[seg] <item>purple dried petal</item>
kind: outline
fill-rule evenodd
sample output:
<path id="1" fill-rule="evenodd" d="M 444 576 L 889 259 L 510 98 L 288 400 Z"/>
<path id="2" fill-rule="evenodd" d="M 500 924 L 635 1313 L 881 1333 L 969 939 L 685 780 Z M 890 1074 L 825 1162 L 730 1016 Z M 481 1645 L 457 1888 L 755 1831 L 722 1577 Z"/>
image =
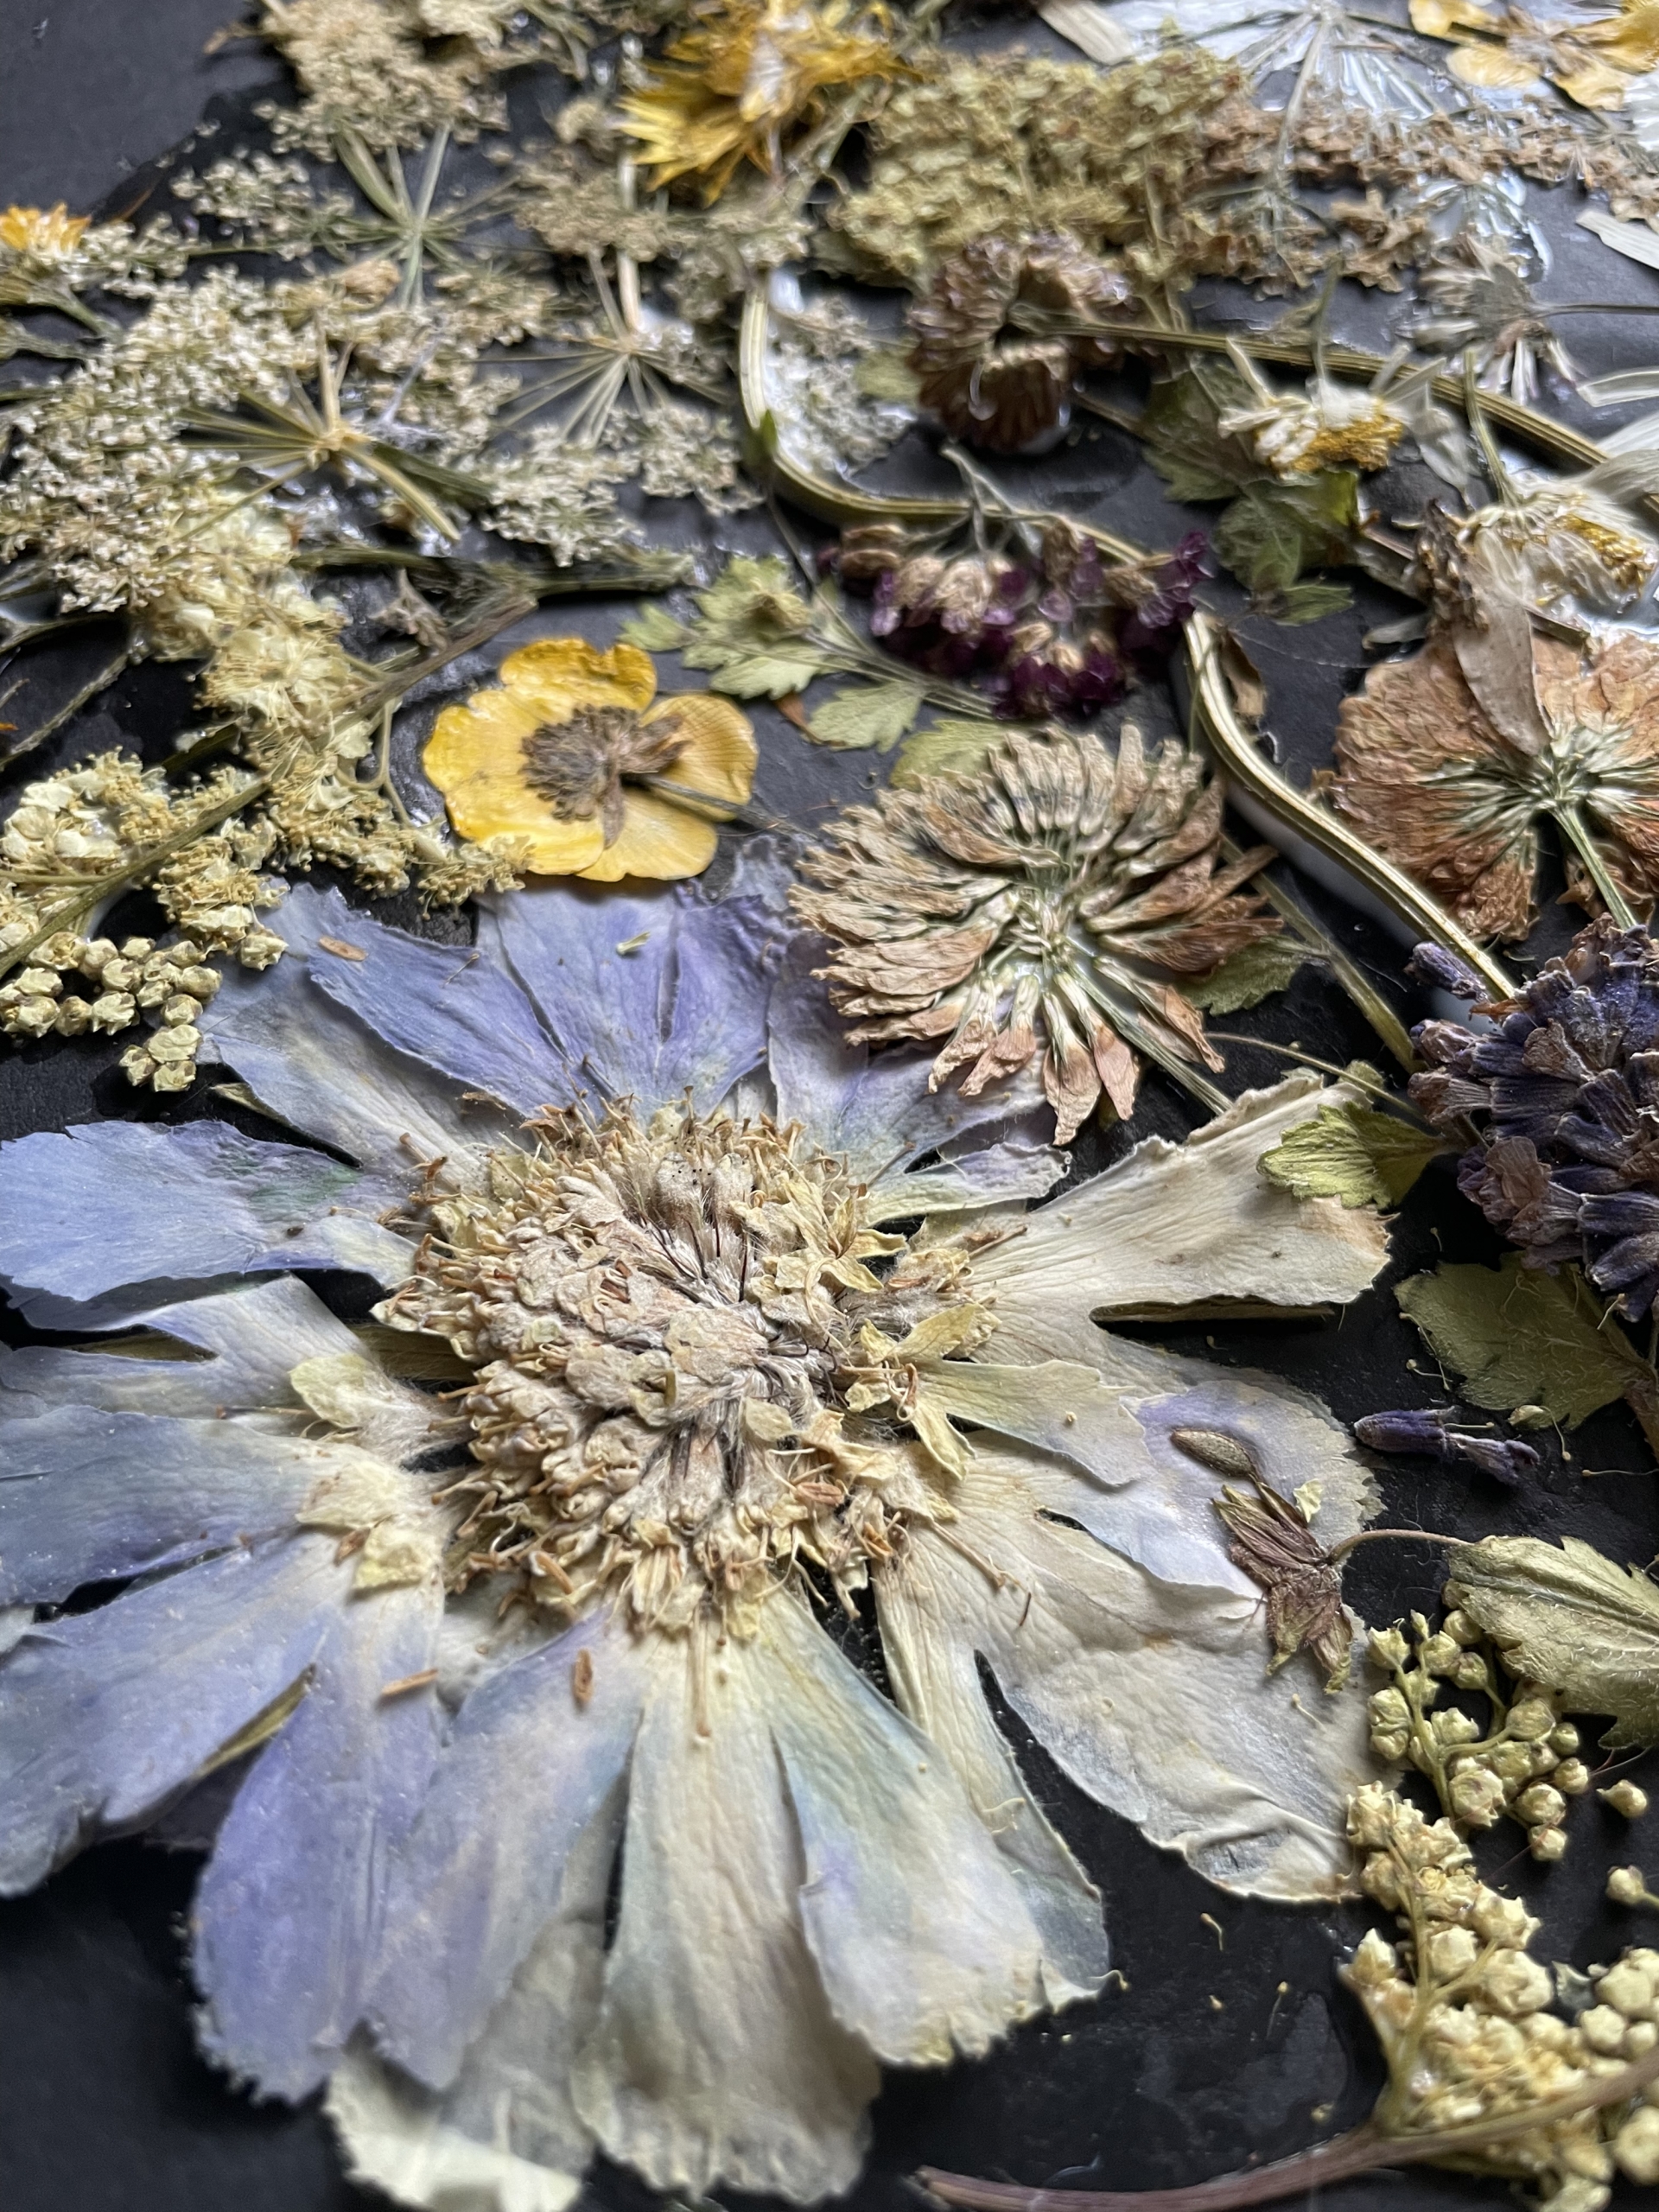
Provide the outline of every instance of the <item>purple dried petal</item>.
<path id="1" fill-rule="evenodd" d="M 1445 990 L 1451 995 L 1471 1002 L 1486 998 L 1486 988 L 1471 968 L 1452 953 L 1436 944 L 1427 942 L 1417 944 L 1407 964 L 1407 973 L 1421 982 Z"/>

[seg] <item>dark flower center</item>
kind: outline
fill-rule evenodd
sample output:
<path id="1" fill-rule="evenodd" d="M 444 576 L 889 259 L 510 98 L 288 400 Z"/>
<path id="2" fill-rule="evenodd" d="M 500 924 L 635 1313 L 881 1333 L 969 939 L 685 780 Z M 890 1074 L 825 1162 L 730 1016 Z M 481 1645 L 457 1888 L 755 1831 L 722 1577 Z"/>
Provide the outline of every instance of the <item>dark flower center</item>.
<path id="1" fill-rule="evenodd" d="M 664 716 L 646 725 L 634 711 L 626 708 L 583 706 L 561 722 L 540 724 L 524 738 L 523 746 L 525 780 L 562 820 L 585 821 L 599 817 L 607 847 L 620 835 L 624 819 L 623 784 L 664 774 L 678 758 L 687 742 L 677 717 Z"/>

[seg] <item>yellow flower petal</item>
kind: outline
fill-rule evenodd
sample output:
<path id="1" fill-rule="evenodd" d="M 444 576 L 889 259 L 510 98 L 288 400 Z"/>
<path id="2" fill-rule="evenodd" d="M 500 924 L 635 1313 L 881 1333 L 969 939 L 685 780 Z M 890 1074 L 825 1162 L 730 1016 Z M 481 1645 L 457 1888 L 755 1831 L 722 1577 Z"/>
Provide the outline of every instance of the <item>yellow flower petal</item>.
<path id="1" fill-rule="evenodd" d="M 539 640 L 509 655 L 501 664 L 502 681 L 516 696 L 535 706 L 539 721 L 563 721 L 580 707 L 617 707 L 640 713 L 652 702 L 656 690 L 656 672 L 650 656 L 636 647 L 622 643 L 603 652 L 580 638 L 561 638 Z"/>
<path id="2" fill-rule="evenodd" d="M 543 719 L 534 704 L 502 689 L 481 692 L 466 703 L 448 707 L 440 714 L 423 757 L 423 768 L 429 781 L 448 798 L 478 776 L 511 776 L 522 779 L 524 741 Z"/>
<path id="3" fill-rule="evenodd" d="M 616 841 L 589 865 L 577 871 L 585 880 L 612 882 L 628 875 L 668 880 L 696 875 L 708 867 L 717 847 L 717 830 L 712 823 L 702 821 L 658 795 L 630 787 L 626 792 L 624 828 Z"/>
<path id="4" fill-rule="evenodd" d="M 1538 70 L 1531 64 L 1519 60 L 1503 49 L 1484 46 L 1459 46 L 1451 61 L 1452 73 L 1462 81 L 1491 89 L 1525 87 L 1541 82 Z"/>
<path id="5" fill-rule="evenodd" d="M 1592 59 L 1573 71 L 1559 73 L 1555 79 L 1562 90 L 1579 105 L 1594 110 L 1615 110 L 1622 105 L 1630 81 L 1629 76 L 1598 60 Z"/>
<path id="6" fill-rule="evenodd" d="M 750 796 L 758 755 L 751 723 L 731 702 L 712 692 L 665 697 L 643 718 L 647 725 L 672 719 L 685 741 L 684 748 L 665 773 L 669 780 L 713 798 L 741 805 Z"/>
<path id="7" fill-rule="evenodd" d="M 1470 0 L 1411 0 L 1410 15 L 1414 28 L 1424 35 L 1442 39 L 1455 39 L 1460 29 L 1497 30 L 1498 22 L 1485 10 L 1471 3 Z"/>

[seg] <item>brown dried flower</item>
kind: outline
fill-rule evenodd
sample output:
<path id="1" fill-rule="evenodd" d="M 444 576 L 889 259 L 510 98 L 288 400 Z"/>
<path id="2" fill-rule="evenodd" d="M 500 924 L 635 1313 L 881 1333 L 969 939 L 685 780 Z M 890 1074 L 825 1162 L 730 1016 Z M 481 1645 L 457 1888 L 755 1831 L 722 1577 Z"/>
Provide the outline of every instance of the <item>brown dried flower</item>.
<path id="1" fill-rule="evenodd" d="M 1569 894 L 1592 908 L 1607 894 L 1643 906 L 1659 893 L 1659 645 L 1643 632 L 1619 627 L 1599 635 L 1583 656 L 1564 643 L 1541 638 L 1533 640 L 1534 682 L 1546 743 L 1532 753 L 1500 734 L 1470 687 L 1451 640 L 1438 639 L 1413 658 L 1374 669 L 1363 692 L 1343 704 L 1332 798 L 1374 845 L 1440 898 L 1465 925 L 1483 937 L 1523 938 L 1534 920 L 1539 821 L 1552 818 L 1586 874 L 1570 869 Z"/>
<path id="2" fill-rule="evenodd" d="M 1103 1090 L 1120 1116 L 1132 1112 L 1139 1076 L 1138 1051 L 1209 1097 L 1194 1065 L 1221 1066 L 1194 1008 L 1160 975 L 1204 976 L 1236 949 L 1280 927 L 1257 900 L 1235 894 L 1272 855 L 1262 847 L 1219 868 L 1223 789 L 1194 755 L 1171 740 L 1148 761 L 1139 730 L 1125 723 L 1116 755 L 1094 734 L 1007 735 L 974 778 L 934 778 L 848 811 L 800 865 L 810 886 L 793 893 L 798 912 L 839 948 L 825 973 L 837 1009 L 859 1020 L 855 1040 L 944 1038 L 933 1083 L 966 1065 L 965 1094 L 1014 1075 L 1042 1052 L 1042 1080 L 1064 1142 L 1074 1135 Z"/>
<path id="3" fill-rule="evenodd" d="M 953 435 L 995 451 L 1018 451 L 1064 420 L 1077 367 L 1114 359 L 1116 349 L 1093 340 L 1043 334 L 1025 326 L 1020 310 L 1070 317 L 1110 315 L 1134 303 L 1129 281 L 1061 233 L 1019 238 L 993 235 L 976 241 L 938 268 L 928 293 L 912 308 L 910 321 L 916 340 L 907 358 L 918 379 L 919 397 Z"/>

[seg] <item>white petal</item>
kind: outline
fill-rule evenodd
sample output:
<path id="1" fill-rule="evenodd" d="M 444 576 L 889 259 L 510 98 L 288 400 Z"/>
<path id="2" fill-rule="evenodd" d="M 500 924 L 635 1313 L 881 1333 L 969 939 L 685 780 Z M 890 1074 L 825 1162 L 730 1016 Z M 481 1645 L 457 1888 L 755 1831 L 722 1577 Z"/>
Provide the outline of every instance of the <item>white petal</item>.
<path id="1" fill-rule="evenodd" d="M 879 2086 L 874 2062 L 833 2018 L 800 1925 L 798 1892 L 806 1869 L 768 1723 L 767 1691 L 777 1673 L 753 1648 L 732 1642 L 707 1653 L 689 1641 L 654 1690 L 633 1751 L 620 1921 L 607 1962 L 600 2022 L 575 2072 L 575 2106 L 609 2153 L 637 2168 L 655 2187 L 703 2195 L 718 2182 L 805 2202 L 846 2189 L 857 2175 L 866 2138 L 865 2109 Z"/>
<path id="2" fill-rule="evenodd" d="M 1327 1699 L 1307 1675 L 1266 1675 L 1267 1646 L 1257 1608 L 1243 1597 L 1161 1583 L 1082 1535 L 1039 1518 L 1021 1460 L 982 1451 L 953 1495 L 961 1516 L 953 1533 L 1001 1573 L 1000 1584 L 931 1532 L 919 1531 L 906 1560 L 880 1577 L 882 1605 L 911 1607 L 910 1637 L 925 1634 L 985 1656 L 1010 1704 L 1077 1783 L 1225 1888 L 1289 1900 L 1332 1897 L 1346 1888 L 1351 1859 L 1341 1829 L 1344 1798 L 1370 1772 L 1363 1688 Z"/>
<path id="3" fill-rule="evenodd" d="M 1151 1304 L 1178 1306 L 1223 1296 L 1260 1299 L 1287 1306 L 1351 1301 L 1369 1287 L 1387 1259 L 1386 1230 L 1370 1209 L 1345 1210 L 1336 1199 L 1298 1200 L 1259 1174 L 1257 1162 L 1296 1124 L 1356 1094 L 1301 1072 L 1268 1090 L 1246 1092 L 1224 1114 L 1178 1146 L 1151 1137 L 1111 1169 L 1025 1218 L 1022 1232 L 981 1257 L 976 1277 L 995 1290 L 996 1317 L 1011 1344 L 1021 1339 L 1035 1357 L 1053 1356 L 1049 1329 L 1082 1313 Z"/>

